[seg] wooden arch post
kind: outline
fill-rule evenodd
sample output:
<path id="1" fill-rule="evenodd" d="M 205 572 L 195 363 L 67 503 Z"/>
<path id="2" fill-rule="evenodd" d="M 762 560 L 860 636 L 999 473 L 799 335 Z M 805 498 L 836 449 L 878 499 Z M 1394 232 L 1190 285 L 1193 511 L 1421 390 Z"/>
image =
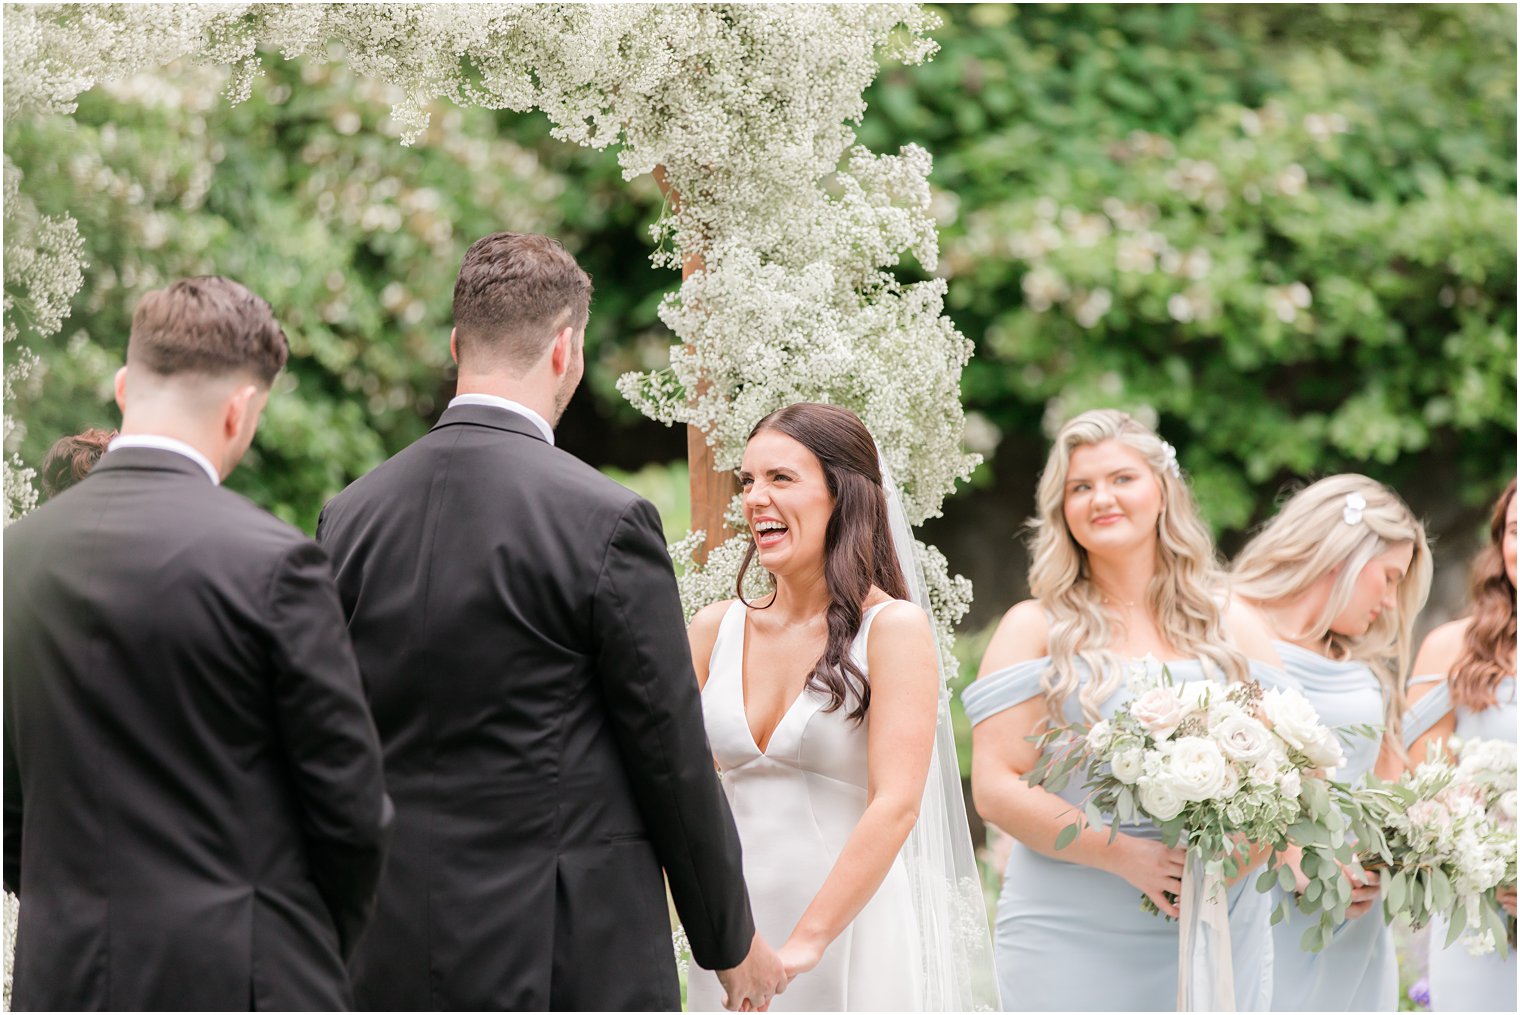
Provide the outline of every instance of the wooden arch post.
<path id="1" fill-rule="evenodd" d="M 696 426 L 688 425 L 687 430 L 691 529 L 705 531 L 704 543 L 693 553 L 696 563 L 705 563 L 710 551 L 733 535 L 724 518 L 727 508 L 738 489 L 736 478 L 730 471 L 717 469 L 714 449 L 708 444 L 705 432 Z M 693 274 L 704 269 L 705 265 L 699 252 L 685 254 L 682 264 L 682 282 Z M 679 194 L 669 188 L 663 166 L 657 166 L 654 172 L 655 179 L 670 202 L 673 211 L 679 210 Z M 708 381 L 704 379 L 699 382 L 699 393 L 705 389 Z"/>

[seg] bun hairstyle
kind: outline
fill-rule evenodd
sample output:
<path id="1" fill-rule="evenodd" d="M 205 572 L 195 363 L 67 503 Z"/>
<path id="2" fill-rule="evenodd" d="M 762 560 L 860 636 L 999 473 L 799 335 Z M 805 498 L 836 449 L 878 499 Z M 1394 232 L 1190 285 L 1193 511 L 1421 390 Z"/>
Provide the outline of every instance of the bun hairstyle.
<path id="1" fill-rule="evenodd" d="M 1226 638 L 1221 603 L 1215 596 L 1222 584 L 1212 538 L 1200 518 L 1190 491 L 1175 465 L 1175 453 L 1152 430 L 1121 411 L 1102 409 L 1082 413 L 1065 424 L 1056 436 L 1037 488 L 1037 515 L 1030 523 L 1032 538 L 1029 586 L 1048 616 L 1051 664 L 1042 680 L 1051 721 L 1064 723 L 1066 701 L 1076 692 L 1084 716 L 1091 722 L 1101 717 L 1100 707 L 1124 681 L 1127 663 L 1111 649 L 1110 617 L 1092 580 L 1087 552 L 1073 537 L 1064 518 L 1064 498 L 1072 453 L 1078 448 L 1113 440 L 1135 450 L 1150 466 L 1163 494 L 1157 526 L 1156 569 L 1145 597 L 1165 641 L 1179 653 L 1206 661 L 1232 681 L 1243 681 L 1249 677 L 1249 662 Z M 1092 677 L 1084 684 L 1076 664 L 1080 659 Z"/>
<path id="2" fill-rule="evenodd" d="M 1465 633 L 1463 648 L 1451 671 L 1449 680 L 1454 704 L 1477 711 L 1495 705 L 1499 680 L 1516 672 L 1516 588 L 1506 572 L 1502 549 L 1509 507 L 1516 497 L 1516 481 L 1512 478 L 1494 507 L 1489 526 L 1489 543 L 1474 560 L 1470 591 L 1472 603 L 1471 621 Z"/>
<path id="3" fill-rule="evenodd" d="M 867 675 L 850 659 L 850 647 L 860 628 L 864 603 L 873 584 L 894 598 L 907 598 L 906 584 L 892 542 L 877 447 L 865 425 L 851 411 L 822 403 L 797 403 L 768 414 L 755 425 L 748 439 L 768 430 L 782 433 L 806 447 L 819 460 L 834 507 L 825 532 L 824 575 L 830 601 L 827 611 L 827 642 L 805 685 L 828 696 L 827 712 L 846 706 L 852 693 L 857 703 L 846 715 L 858 723 L 868 712 L 871 692 Z M 758 549 L 752 538 L 738 573 L 736 588 L 742 601 L 745 575 Z"/>
<path id="4" fill-rule="evenodd" d="M 110 441 L 117 436 L 117 431 L 97 428 L 90 428 L 78 434 L 61 438 L 54 443 L 45 456 L 40 472 L 40 482 L 45 496 L 51 498 L 79 482 L 90 472 L 107 450 Z"/>
<path id="5" fill-rule="evenodd" d="M 1289 640 L 1326 639 L 1330 659 L 1364 661 L 1382 684 L 1388 741 L 1402 745 L 1403 680 L 1411 661 L 1413 623 L 1428 597 L 1432 573 L 1431 556 L 1422 524 L 1392 489 L 1360 474 L 1340 474 L 1319 481 L 1294 494 L 1238 554 L 1233 567 L 1232 591 L 1246 600 L 1264 604 L 1288 600 L 1300 594 L 1335 569 L 1340 568 L 1325 607 L 1305 631 L 1282 632 Z M 1368 562 L 1403 541 L 1413 544 L 1411 564 L 1397 591 L 1398 610 L 1382 612 L 1365 633 L 1353 637 L 1332 632 L 1329 626 L 1350 600 L 1357 578 Z"/>

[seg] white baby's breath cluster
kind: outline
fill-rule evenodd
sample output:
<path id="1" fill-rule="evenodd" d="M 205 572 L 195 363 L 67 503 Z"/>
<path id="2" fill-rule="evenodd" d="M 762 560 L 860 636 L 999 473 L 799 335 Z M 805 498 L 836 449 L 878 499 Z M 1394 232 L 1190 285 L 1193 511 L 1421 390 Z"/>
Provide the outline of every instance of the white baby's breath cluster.
<path id="1" fill-rule="evenodd" d="M 703 267 L 665 300 L 660 315 L 680 340 L 667 370 L 623 377 L 618 387 L 642 412 L 668 423 L 690 423 L 707 430 L 722 469 L 734 466 L 749 428 L 764 413 L 796 400 L 830 400 L 860 413 L 901 485 L 911 523 L 937 514 L 942 500 L 978 461 L 964 449 L 958 378 L 972 348 L 943 313 L 944 282 L 901 283 L 889 273 L 906 252 L 931 271 L 939 256 L 928 183 L 931 158 L 916 146 L 878 156 L 854 145 L 854 125 L 865 110 L 862 95 L 885 58 L 917 63 L 932 54 L 934 16 L 915 4 L 822 5 L 334 4 L 152 5 L 48 4 L 6 8 L 4 44 L 5 119 L 71 112 L 81 91 L 180 59 L 231 68 L 225 92 L 235 101 L 247 96 L 264 55 L 341 55 L 356 75 L 384 81 L 398 91 L 391 118 L 402 144 L 421 138 L 436 100 L 547 113 L 557 137 L 592 148 L 619 144 L 618 160 L 629 180 L 661 166 L 678 199 L 656 228 L 656 262 L 674 267 L 699 256 Z M 10 243 L 11 172 L 7 168 L 7 291 L 13 255 L 29 289 L 42 294 L 79 251 L 52 239 L 53 261 Z M 729 592 L 733 552 L 714 553 L 711 581 L 690 573 L 683 589 L 690 610 Z M 970 595 L 964 582 L 938 581 L 939 627 L 948 630 Z"/>
<path id="2" fill-rule="evenodd" d="M 8 411 L 19 387 L 31 380 L 37 361 L 35 354 L 17 343 L 23 319 L 33 335 L 46 336 L 58 332 L 70 309 L 70 301 L 83 283 L 81 256 L 84 244 L 73 218 L 44 216 L 21 190 L 22 174 L 7 156 L 3 162 L 4 290 L 3 302 L 5 363 L 3 373 L 3 400 Z M 6 410 L 3 425 L 3 474 L 4 520 L 7 524 L 35 506 L 37 498 L 33 482 L 36 472 L 24 464 L 16 452 L 24 435 L 24 425 Z"/>

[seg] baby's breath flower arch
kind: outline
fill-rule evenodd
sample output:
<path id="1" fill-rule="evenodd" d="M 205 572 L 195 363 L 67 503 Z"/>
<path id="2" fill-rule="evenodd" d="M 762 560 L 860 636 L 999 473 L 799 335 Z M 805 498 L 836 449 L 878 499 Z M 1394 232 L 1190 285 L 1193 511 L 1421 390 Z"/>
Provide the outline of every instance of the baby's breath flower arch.
<path id="1" fill-rule="evenodd" d="M 96 85 L 184 59 L 232 68 L 228 99 L 246 98 L 268 52 L 294 57 L 340 53 L 358 74 L 394 82 L 405 96 L 391 111 L 407 145 L 422 134 L 435 100 L 546 113 L 560 139 L 600 149 L 614 144 L 626 179 L 661 169 L 677 199 L 655 229 L 657 264 L 689 268 L 681 287 L 666 296 L 659 315 L 679 339 L 668 369 L 623 376 L 618 388 L 642 413 L 670 424 L 688 424 L 704 434 L 717 469 L 735 468 L 749 427 L 766 412 L 797 400 L 824 400 L 854 408 L 871 428 L 904 493 L 913 524 L 938 513 L 943 499 L 977 463 L 962 447 L 963 419 L 957 384 L 971 346 L 943 313 L 944 282 L 902 283 L 889 272 L 906 251 L 932 271 L 939 251 L 929 207 L 930 155 L 915 146 L 880 156 L 855 145 L 853 127 L 864 111 L 862 94 L 884 58 L 916 63 L 933 54 L 933 16 L 914 4 L 837 5 L 297 5 L 57 4 L 4 8 L 4 120 L 72 114 L 78 95 Z M 33 361 L 17 343 L 22 315 L 32 336 L 57 332 L 80 281 L 81 238 L 72 219 L 39 215 L 17 167 L 4 162 L 6 401 Z M 721 541 L 696 531 L 674 549 L 690 563 L 682 588 L 688 611 L 729 593 L 744 536 Z M 942 555 L 922 546 L 942 632 L 948 632 L 970 603 L 969 583 L 949 575 Z M 7 519 L 34 504 L 30 472 L 16 455 L 12 419 L 6 418 L 5 486 Z M 706 545 L 703 566 L 688 558 Z"/>

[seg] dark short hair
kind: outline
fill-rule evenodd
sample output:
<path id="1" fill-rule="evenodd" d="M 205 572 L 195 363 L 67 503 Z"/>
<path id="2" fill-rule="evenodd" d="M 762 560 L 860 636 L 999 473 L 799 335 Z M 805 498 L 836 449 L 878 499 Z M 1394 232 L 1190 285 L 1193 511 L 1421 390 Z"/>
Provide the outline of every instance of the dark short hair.
<path id="1" fill-rule="evenodd" d="M 494 362 L 524 371 L 539 359 L 556 332 L 568 325 L 580 332 L 588 320 L 593 281 L 558 240 L 543 235 L 497 232 L 475 242 L 465 254 L 454 290 L 453 313 L 458 360 Z"/>
<path id="2" fill-rule="evenodd" d="M 127 354 L 128 364 L 138 364 L 163 377 L 192 372 L 218 377 L 245 371 L 269 387 L 288 358 L 288 341 L 267 302 L 237 282 L 220 276 L 199 276 L 181 280 L 143 296 L 134 312 Z"/>
<path id="3" fill-rule="evenodd" d="M 78 434 L 61 438 L 54 443 L 45 456 L 40 473 L 40 481 L 44 494 L 50 498 L 74 485 L 88 474 L 106 452 L 110 441 L 117 436 L 117 431 L 98 428 L 90 428 Z"/>

